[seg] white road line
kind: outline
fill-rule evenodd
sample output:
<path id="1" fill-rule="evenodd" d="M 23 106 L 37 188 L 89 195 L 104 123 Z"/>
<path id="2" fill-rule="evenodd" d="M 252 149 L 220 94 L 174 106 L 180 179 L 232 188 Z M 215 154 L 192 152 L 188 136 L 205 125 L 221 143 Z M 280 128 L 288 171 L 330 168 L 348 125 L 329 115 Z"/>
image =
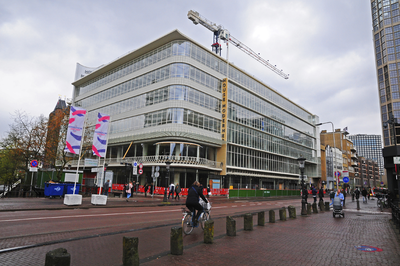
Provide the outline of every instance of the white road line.
<path id="1" fill-rule="evenodd" d="M 248 206 L 246 205 L 240 205 L 243 206 Z"/>
<path id="2" fill-rule="evenodd" d="M 237 205 L 233 205 L 232 207 L 237 207 Z"/>
<path id="3" fill-rule="evenodd" d="M 106 216 L 114 216 L 129 215 L 146 214 L 157 213 L 161 213 L 177 211 L 181 211 L 181 209 L 175 209 L 177 210 L 172 210 L 154 211 L 138 212 L 118 213 L 95 214 L 91 215 L 77 215 L 50 217 L 46 217 L 26 218 L 16 219 L 4 220 L 0 220 L 0 222 L 8 222 L 27 221 L 36 220 L 55 219 L 75 218 L 93 217 Z"/>

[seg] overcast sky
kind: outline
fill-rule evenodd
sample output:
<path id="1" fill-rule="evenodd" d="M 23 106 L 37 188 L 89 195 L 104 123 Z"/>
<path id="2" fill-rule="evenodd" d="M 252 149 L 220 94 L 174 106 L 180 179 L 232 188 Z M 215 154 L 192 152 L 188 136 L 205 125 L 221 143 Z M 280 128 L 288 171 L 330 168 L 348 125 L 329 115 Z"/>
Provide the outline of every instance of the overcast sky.
<path id="1" fill-rule="evenodd" d="M 202 26 L 193 24 L 187 17 L 188 10 L 195 10 L 212 22 L 223 25 L 237 39 L 291 76 L 287 81 L 239 50 L 232 47 L 229 51 L 229 60 L 239 67 L 252 74 L 310 112 L 319 116 L 321 122 L 332 121 L 337 129 L 347 127 L 350 134 L 382 134 L 373 47 L 370 2 L 363 0 L 235 0 L 223 1 L 156 0 L 72 1 L 0 0 L 0 79 L 1 89 L 0 112 L 0 137 L 5 135 L 12 121 L 12 114 L 17 110 L 27 112 L 30 116 L 48 115 L 54 108 L 59 98 L 71 98 L 76 62 L 92 68 L 103 65 L 176 29 L 206 47 L 211 47 L 213 34 Z M 331 131 L 331 124 L 320 127 Z M 222 57 L 226 57 L 223 45 Z"/>

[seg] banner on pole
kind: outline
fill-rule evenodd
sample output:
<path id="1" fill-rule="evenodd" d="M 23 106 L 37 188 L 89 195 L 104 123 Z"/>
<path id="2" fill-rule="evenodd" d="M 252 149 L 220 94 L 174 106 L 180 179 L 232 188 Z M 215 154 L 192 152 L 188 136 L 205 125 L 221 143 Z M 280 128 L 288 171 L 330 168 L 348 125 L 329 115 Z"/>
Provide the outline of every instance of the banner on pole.
<path id="1" fill-rule="evenodd" d="M 69 122 L 66 140 L 66 146 L 65 151 L 75 154 L 79 154 L 81 145 L 82 135 L 85 120 L 86 112 L 83 108 L 71 106 L 70 111 Z"/>
<path id="2" fill-rule="evenodd" d="M 93 154 L 96 155 L 100 157 L 105 157 L 106 148 L 107 144 L 108 136 L 108 132 L 110 117 L 109 115 L 98 113 L 98 118 L 93 138 L 93 144 L 92 146 Z"/>

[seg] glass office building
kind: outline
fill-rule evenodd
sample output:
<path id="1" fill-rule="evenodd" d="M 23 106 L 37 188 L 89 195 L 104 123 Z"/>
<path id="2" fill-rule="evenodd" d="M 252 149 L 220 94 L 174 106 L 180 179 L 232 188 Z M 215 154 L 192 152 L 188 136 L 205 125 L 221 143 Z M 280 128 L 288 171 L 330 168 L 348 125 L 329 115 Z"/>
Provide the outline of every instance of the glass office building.
<path id="1" fill-rule="evenodd" d="M 125 165 L 135 161 L 143 163 L 143 174 L 137 177 L 140 184 L 153 181 L 160 185 L 165 185 L 166 163 L 170 163 L 170 182 L 178 183 L 183 187 L 189 187 L 196 179 L 205 186 L 209 184 L 214 188 L 262 188 L 293 189 L 298 186 L 299 170 L 297 159 L 301 156 L 307 158 L 305 174 L 311 177 L 320 177 L 319 162 L 319 139 L 314 124 L 319 122 L 317 117 L 236 66 L 227 65 L 227 61 L 176 30 L 160 38 L 101 67 L 89 69 L 78 65 L 76 79 L 73 83 L 74 87 L 73 104 L 85 108 L 88 112 L 88 132 L 94 127 L 98 111 L 112 116 L 107 155 L 108 170 L 114 171 L 114 183 L 124 183 L 131 178 Z M 153 166 L 160 166 L 160 175 L 155 178 Z"/>

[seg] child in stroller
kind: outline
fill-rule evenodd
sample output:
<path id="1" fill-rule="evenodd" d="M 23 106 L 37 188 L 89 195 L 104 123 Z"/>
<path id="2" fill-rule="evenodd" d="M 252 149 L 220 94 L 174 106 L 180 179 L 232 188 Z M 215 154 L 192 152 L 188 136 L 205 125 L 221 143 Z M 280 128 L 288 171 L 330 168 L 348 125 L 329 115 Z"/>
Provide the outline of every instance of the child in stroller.
<path id="1" fill-rule="evenodd" d="M 336 215 L 342 216 L 344 219 L 343 204 L 344 197 L 343 195 L 340 191 L 339 188 L 336 194 L 335 192 L 335 197 L 333 203 L 333 217 L 336 217 Z"/>

